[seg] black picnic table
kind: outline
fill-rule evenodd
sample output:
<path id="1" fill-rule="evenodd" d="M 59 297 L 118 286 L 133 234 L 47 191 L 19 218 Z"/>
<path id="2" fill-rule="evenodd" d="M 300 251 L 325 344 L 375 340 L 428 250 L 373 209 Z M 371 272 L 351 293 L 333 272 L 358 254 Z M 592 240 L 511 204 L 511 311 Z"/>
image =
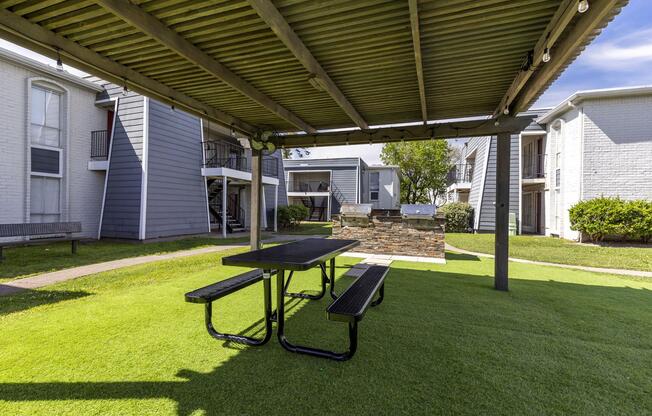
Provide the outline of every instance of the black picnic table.
<path id="1" fill-rule="evenodd" d="M 320 349 L 292 344 L 284 334 L 285 296 L 314 300 L 321 299 L 326 292 L 326 283 L 330 284 L 330 295 L 336 300 L 335 285 L 335 257 L 361 244 L 356 240 L 348 240 L 317 238 L 309 238 L 290 243 L 252 251 L 222 258 L 223 265 L 249 267 L 263 269 L 263 273 L 265 312 L 265 325 L 270 328 L 273 321 L 277 321 L 277 337 L 282 347 L 289 351 L 304 354 L 334 359 L 343 359 L 342 354 Z M 291 293 L 287 291 L 291 279 L 295 271 L 304 271 L 318 266 L 321 270 L 321 290 L 319 294 Z M 271 310 L 271 277 L 275 271 L 277 276 L 277 310 L 274 315 Z M 329 274 L 326 273 L 326 262 L 329 262 Z M 285 276 L 286 270 L 290 272 L 286 282 Z"/>

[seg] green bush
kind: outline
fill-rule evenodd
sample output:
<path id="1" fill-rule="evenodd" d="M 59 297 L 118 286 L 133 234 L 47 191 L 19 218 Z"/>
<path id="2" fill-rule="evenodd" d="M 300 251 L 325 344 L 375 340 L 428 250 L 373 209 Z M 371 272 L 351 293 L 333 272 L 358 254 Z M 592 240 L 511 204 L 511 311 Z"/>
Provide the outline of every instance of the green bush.
<path id="1" fill-rule="evenodd" d="M 607 236 L 617 236 L 624 239 L 649 241 L 652 236 L 652 202 L 640 200 L 632 201 L 625 201 L 618 198 L 610 198 L 603 197 L 590 200 L 577 202 L 569 211 L 571 229 L 578 231 L 588 236 L 591 241 L 597 242 L 601 241 Z"/>
<path id="2" fill-rule="evenodd" d="M 631 240 L 641 240 L 648 243 L 652 238 L 652 201 L 636 200 L 626 203 L 624 226 L 624 234 Z"/>
<path id="3" fill-rule="evenodd" d="M 303 219 L 304 219 L 308 216 L 309 212 L 308 208 L 303 205 L 289 205 L 289 206 L 278 207 L 278 220 L 279 226 L 283 229 L 292 229 L 297 227 Z"/>
<path id="4" fill-rule="evenodd" d="M 441 209 L 445 216 L 445 232 L 470 232 L 471 219 L 473 215 L 473 209 L 468 203 L 462 202 L 455 202 L 444 205 Z"/>

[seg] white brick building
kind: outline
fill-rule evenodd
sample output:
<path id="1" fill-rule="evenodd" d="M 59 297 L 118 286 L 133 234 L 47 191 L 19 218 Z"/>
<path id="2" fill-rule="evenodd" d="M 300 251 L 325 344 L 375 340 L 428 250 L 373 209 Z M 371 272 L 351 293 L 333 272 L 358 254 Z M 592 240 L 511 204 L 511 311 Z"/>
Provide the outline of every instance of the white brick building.
<path id="1" fill-rule="evenodd" d="M 540 116 L 519 135 L 512 138 L 510 210 L 516 220 L 519 233 L 552 235 L 574 240 L 579 238 L 579 233 L 570 229 L 569 210 L 577 202 L 602 196 L 629 199 L 652 199 L 652 87 L 631 87 L 577 92 L 552 109 L 530 111 Z M 475 211 L 473 230 L 479 232 L 494 232 L 495 171 L 495 138 L 475 138 L 467 143 L 462 152 L 462 158 L 451 173 L 448 199 L 470 202 Z"/>
<path id="2" fill-rule="evenodd" d="M 570 229 L 568 209 L 579 201 L 603 196 L 627 199 L 652 199 L 652 87 L 625 88 L 583 91 L 577 92 L 540 118 L 537 122 L 547 125 L 545 206 L 546 218 L 545 233 L 569 239 L 578 239 L 578 232 Z"/>
<path id="3" fill-rule="evenodd" d="M 82 236 L 97 238 L 105 175 L 105 171 L 92 171 L 88 169 L 91 143 L 91 131 L 107 128 L 107 111 L 95 106 L 96 94 L 103 89 L 97 85 L 8 51 L 0 49 L 0 92 L 3 104 L 0 114 L 0 189 L 0 223 L 14 223 L 60 221 L 78 221 L 82 223 Z"/>

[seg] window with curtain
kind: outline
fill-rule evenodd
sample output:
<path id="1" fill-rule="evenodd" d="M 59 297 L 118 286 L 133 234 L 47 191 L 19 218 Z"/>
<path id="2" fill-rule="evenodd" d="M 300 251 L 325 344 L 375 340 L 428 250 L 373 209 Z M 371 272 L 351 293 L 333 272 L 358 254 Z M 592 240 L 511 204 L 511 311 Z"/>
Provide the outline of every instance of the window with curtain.
<path id="1" fill-rule="evenodd" d="M 33 86 L 31 93 L 31 142 L 34 144 L 55 147 L 60 147 L 60 143 L 61 97 L 59 93 L 37 86 Z"/>
<path id="2" fill-rule="evenodd" d="M 379 197 L 379 172 L 371 172 L 370 175 L 369 179 L 370 199 L 372 201 L 378 201 Z"/>
<path id="3" fill-rule="evenodd" d="M 30 190 L 30 217 L 32 222 L 55 222 L 60 220 L 62 162 L 62 136 L 61 132 L 62 94 L 37 85 L 31 87 L 30 120 L 30 153 L 31 167 Z"/>

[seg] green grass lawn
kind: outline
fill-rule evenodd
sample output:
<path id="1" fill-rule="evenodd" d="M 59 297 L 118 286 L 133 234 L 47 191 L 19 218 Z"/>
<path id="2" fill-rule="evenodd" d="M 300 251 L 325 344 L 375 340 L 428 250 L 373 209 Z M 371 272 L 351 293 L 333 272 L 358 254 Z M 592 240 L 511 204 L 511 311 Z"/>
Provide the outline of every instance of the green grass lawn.
<path id="1" fill-rule="evenodd" d="M 388 276 L 384 304 L 370 310 L 360 324 L 359 351 L 351 361 L 341 363 L 285 352 L 274 339 L 261 348 L 246 347 L 214 340 L 204 331 L 202 305 L 184 303 L 183 293 L 242 271 L 220 265 L 221 252 L 137 266 L 90 276 L 0 300 L 0 415 L 75 415 L 254 414 L 277 415 L 324 414 L 485 414 L 530 415 L 535 414 L 640 415 L 652 413 L 652 281 L 512 263 L 510 293 L 492 291 L 493 260 L 449 253 L 447 265 L 395 262 Z M 295 342 L 342 350 L 346 344 L 346 324 L 326 321 L 324 311 L 328 303 L 326 297 L 320 301 L 288 300 L 287 336 Z M 262 284 L 257 284 L 215 303 L 216 321 L 222 331 L 254 333 L 260 330 Z M 293 278 L 292 291 L 318 287 L 318 273 L 311 271 Z M 338 258 L 338 275 L 356 259 Z M 341 277 L 340 289 L 351 280 Z"/>
<path id="2" fill-rule="evenodd" d="M 70 242 L 60 242 L 51 244 L 6 248 L 4 250 L 5 260 L 0 263 L 0 282 L 27 277 L 36 274 L 107 261 L 139 256 L 157 254 L 216 245 L 222 245 L 248 241 L 248 238 L 215 239 L 217 238 L 196 237 L 174 241 L 150 243 L 98 241 L 80 242 L 77 254 L 71 254 Z"/>
<path id="3" fill-rule="evenodd" d="M 280 230 L 279 232 L 280 234 L 301 235 L 332 235 L 332 222 L 315 222 L 303 221 L 297 228 L 290 230 Z"/>
<path id="4" fill-rule="evenodd" d="M 509 253 L 511 257 L 537 261 L 575 265 L 648 271 L 652 271 L 652 247 L 607 247 L 581 244 L 558 238 L 520 235 L 521 236 L 510 236 Z M 447 243 L 457 248 L 480 253 L 494 254 L 494 234 L 479 234 L 447 233 L 445 237 Z"/>

